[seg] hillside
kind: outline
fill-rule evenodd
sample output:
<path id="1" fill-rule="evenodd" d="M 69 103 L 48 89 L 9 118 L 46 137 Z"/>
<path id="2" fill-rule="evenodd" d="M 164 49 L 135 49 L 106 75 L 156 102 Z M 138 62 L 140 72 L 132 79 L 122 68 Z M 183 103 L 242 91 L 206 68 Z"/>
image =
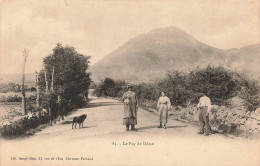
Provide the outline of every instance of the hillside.
<path id="1" fill-rule="evenodd" d="M 247 74 L 251 76 L 260 78 L 260 65 L 259 67 L 260 61 L 260 45 L 258 44 L 254 44 L 256 45 L 251 45 L 238 49 L 227 50 L 226 53 L 228 57 L 226 59 L 226 64 L 228 67 Z"/>
<path id="2" fill-rule="evenodd" d="M 197 40 L 179 28 L 173 27 L 167 27 L 153 30 L 148 33 L 140 35 L 130 40 L 120 47 L 102 59 L 91 67 L 92 76 L 93 80 L 99 80 L 108 77 L 115 79 L 121 79 L 135 81 L 151 81 L 162 77 L 170 70 L 191 70 L 199 66 L 203 67 L 209 64 L 214 65 L 219 65 L 221 64 L 233 68 L 235 61 L 233 62 L 237 55 L 241 56 L 241 60 L 243 63 L 244 56 L 242 55 L 252 52 L 252 56 L 256 54 L 256 51 L 251 51 L 251 47 L 247 48 L 224 50 L 215 48 L 205 44 Z"/>

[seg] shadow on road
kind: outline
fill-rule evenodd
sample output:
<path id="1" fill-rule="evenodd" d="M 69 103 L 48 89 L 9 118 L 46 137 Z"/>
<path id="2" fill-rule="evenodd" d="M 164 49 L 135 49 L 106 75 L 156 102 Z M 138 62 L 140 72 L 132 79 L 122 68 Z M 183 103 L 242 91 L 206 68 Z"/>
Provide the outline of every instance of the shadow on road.
<path id="1" fill-rule="evenodd" d="M 83 126 L 83 128 L 78 128 L 78 127 L 76 129 L 85 129 L 85 128 L 93 128 L 98 126 Z M 75 128 L 74 129 L 75 129 Z"/>
<path id="2" fill-rule="evenodd" d="M 72 124 L 72 121 L 65 121 L 60 124 Z"/>
<path id="3" fill-rule="evenodd" d="M 157 125 L 152 125 L 150 126 L 149 126 L 137 128 L 137 130 L 144 130 L 153 128 L 157 128 L 159 126 Z M 167 128 L 175 128 L 188 127 L 188 125 L 185 125 L 181 126 L 167 126 Z"/>
<path id="4" fill-rule="evenodd" d="M 180 126 L 167 126 L 167 128 L 177 128 L 188 127 L 188 125 L 184 125 Z"/>
<path id="5" fill-rule="evenodd" d="M 65 121 L 61 123 L 62 125 L 67 124 L 72 124 L 72 121 Z M 85 126 L 82 128 L 89 128 L 96 127 L 98 126 Z M 78 126 L 78 123 L 77 124 Z M 85 123 L 84 122 L 84 124 L 85 124 Z"/>
<path id="6" fill-rule="evenodd" d="M 52 134 L 56 134 L 59 133 L 59 134 L 67 132 L 74 130 L 80 130 L 89 128 L 98 127 L 96 126 L 85 126 L 82 128 L 78 128 L 78 127 L 75 129 L 76 128 L 72 129 L 72 128 L 65 130 L 56 131 L 52 132 L 44 133 L 46 135 Z"/>
<path id="7" fill-rule="evenodd" d="M 101 102 L 97 103 L 90 103 L 90 105 L 85 108 L 91 108 L 98 107 L 107 106 L 118 105 L 122 105 L 122 103 L 118 102 Z"/>
<path id="8" fill-rule="evenodd" d="M 151 125 L 153 126 L 149 126 L 137 128 L 135 129 L 139 130 L 144 130 L 153 128 L 157 128 L 157 126 L 155 125 Z"/>

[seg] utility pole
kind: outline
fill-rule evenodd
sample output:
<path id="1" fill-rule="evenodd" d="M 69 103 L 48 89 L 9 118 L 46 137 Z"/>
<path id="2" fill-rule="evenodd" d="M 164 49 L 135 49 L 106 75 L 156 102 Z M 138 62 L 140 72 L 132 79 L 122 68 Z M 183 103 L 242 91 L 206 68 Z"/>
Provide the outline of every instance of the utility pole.
<path id="1" fill-rule="evenodd" d="M 25 84 L 24 86 L 25 80 L 25 67 L 27 59 L 29 52 L 29 50 L 24 49 L 23 53 L 24 61 L 22 72 L 22 86 L 21 90 L 22 96 L 22 114 L 25 115 L 27 114 L 26 108 L 26 104 L 25 89 Z"/>

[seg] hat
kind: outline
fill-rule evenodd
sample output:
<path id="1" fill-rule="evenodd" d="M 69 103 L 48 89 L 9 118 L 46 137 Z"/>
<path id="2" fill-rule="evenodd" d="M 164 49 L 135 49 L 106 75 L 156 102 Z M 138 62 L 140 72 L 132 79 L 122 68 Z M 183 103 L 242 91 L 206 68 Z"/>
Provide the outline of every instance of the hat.
<path id="1" fill-rule="evenodd" d="M 132 88 L 133 87 L 132 84 L 128 84 L 127 87 L 128 88 Z"/>
<path id="2" fill-rule="evenodd" d="M 196 94 L 198 95 L 196 96 L 201 97 L 206 96 L 205 93 L 202 93 L 200 92 Z"/>

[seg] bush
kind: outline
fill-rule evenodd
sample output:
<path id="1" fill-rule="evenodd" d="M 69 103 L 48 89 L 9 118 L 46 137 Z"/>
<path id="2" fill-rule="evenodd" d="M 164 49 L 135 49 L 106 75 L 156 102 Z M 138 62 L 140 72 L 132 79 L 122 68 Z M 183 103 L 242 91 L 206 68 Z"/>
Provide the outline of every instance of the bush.
<path id="1" fill-rule="evenodd" d="M 138 98 L 141 105 L 149 103 L 149 105 L 153 105 L 155 108 L 156 103 L 160 96 L 160 92 L 162 91 L 166 92 L 166 94 L 170 99 L 173 105 L 186 107 L 188 103 L 191 104 L 197 104 L 199 100 L 201 93 L 206 94 L 211 100 L 212 104 L 225 105 L 232 97 L 239 96 L 243 99 L 244 103 L 243 103 L 249 111 L 253 111 L 259 106 L 260 92 L 259 82 L 257 81 L 248 79 L 235 72 L 228 70 L 221 66 L 215 67 L 209 66 L 203 69 L 198 68 L 195 70 L 188 73 L 177 71 L 172 71 L 167 74 L 165 78 L 155 83 L 142 83 L 138 85 L 134 85 L 133 89 L 136 93 Z M 114 81 L 108 77 L 106 81 L 102 81 L 97 87 L 94 91 L 98 97 L 100 96 L 121 97 L 126 90 L 126 83 L 123 81 Z"/>
<path id="2" fill-rule="evenodd" d="M 254 80 L 244 80 L 244 82 L 241 88 L 239 95 L 244 101 L 244 106 L 250 111 L 255 111 L 259 106 L 260 101 L 260 97 L 259 93 L 260 91 L 259 82 Z"/>
<path id="3" fill-rule="evenodd" d="M 6 96 L 8 97 L 3 96 L 0 98 L 0 102 L 22 102 L 22 97 L 17 95 L 13 95 L 15 96 Z M 30 97 L 26 97 L 26 101 L 29 102 L 33 102 L 37 99 L 36 98 L 35 96 L 28 96 Z"/>
<path id="4" fill-rule="evenodd" d="M 189 86 L 191 91 L 197 93 L 203 93 L 210 97 L 213 103 L 220 105 L 224 105 L 222 104 L 227 100 L 237 95 L 236 90 L 237 86 L 235 81 L 234 78 L 235 73 L 228 70 L 221 66 L 217 67 L 213 67 L 209 66 L 207 68 L 203 69 L 198 69 L 193 72 L 189 73 L 188 77 L 189 81 L 188 86 Z"/>
<path id="5" fill-rule="evenodd" d="M 39 125 L 48 123 L 49 121 L 49 117 L 47 115 L 38 117 L 34 115 L 34 116 L 30 117 L 32 118 L 25 117 L 19 120 L 12 124 L 3 126 L 0 130 L 1 134 L 1 136 L 6 137 L 11 137 L 16 136 L 27 135 L 28 130 L 33 129 L 34 129 L 39 126 Z"/>
<path id="6" fill-rule="evenodd" d="M 124 86 L 125 86 L 126 83 L 123 81 L 115 81 L 110 78 L 106 78 L 105 80 L 100 82 L 96 87 L 96 88 L 93 93 L 94 94 L 99 97 L 103 96 L 118 97 L 119 94 L 120 96 L 120 91 L 122 91 Z"/>
<path id="7" fill-rule="evenodd" d="M 140 103 L 142 103 L 146 101 L 157 101 L 160 96 L 160 89 L 157 84 L 152 83 L 148 84 L 142 83 L 143 84 L 135 85 L 133 89 L 136 93 L 137 97 L 138 98 Z"/>
<path id="8" fill-rule="evenodd" d="M 6 84 L 8 83 L 1 83 L 0 86 L 0 93 L 13 92 L 21 92 L 21 88 L 19 84 L 11 83 Z"/>
<path id="9" fill-rule="evenodd" d="M 13 96 L 9 96 L 7 97 L 5 102 L 21 102 L 22 101 L 22 97 L 21 97 L 17 95 Z"/>

